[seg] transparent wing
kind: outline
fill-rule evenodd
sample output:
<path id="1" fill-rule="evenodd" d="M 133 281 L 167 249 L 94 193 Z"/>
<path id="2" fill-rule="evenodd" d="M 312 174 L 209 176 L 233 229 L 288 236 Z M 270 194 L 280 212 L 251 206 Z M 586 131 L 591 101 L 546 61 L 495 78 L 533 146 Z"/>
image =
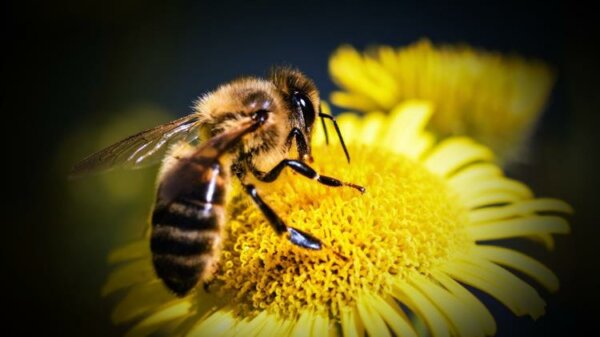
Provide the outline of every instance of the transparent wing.
<path id="1" fill-rule="evenodd" d="M 199 118 L 195 113 L 138 133 L 128 137 L 95 153 L 92 154 L 75 165 L 70 172 L 71 178 L 85 174 L 106 171 L 116 168 L 138 168 L 154 164 L 160 161 L 163 157 L 169 145 L 181 140 L 189 142 L 193 142 L 198 140 L 198 129 L 200 125 Z"/>
<path id="2" fill-rule="evenodd" d="M 259 126 L 263 124 L 266 118 L 258 119 L 248 118 L 239 122 L 239 124 L 228 129 L 203 142 L 196 148 L 194 152 L 185 157 L 179 158 L 181 165 L 176 165 L 171 169 L 165 173 L 160 182 L 157 198 L 157 207 L 161 207 L 168 206 L 172 201 L 181 196 L 190 195 L 199 185 L 191 183 L 191 179 L 214 179 L 207 175 L 203 178 L 198 176 L 199 166 L 204 170 L 210 170 L 222 154 L 234 148 L 239 143 L 243 136 L 256 130 Z"/>

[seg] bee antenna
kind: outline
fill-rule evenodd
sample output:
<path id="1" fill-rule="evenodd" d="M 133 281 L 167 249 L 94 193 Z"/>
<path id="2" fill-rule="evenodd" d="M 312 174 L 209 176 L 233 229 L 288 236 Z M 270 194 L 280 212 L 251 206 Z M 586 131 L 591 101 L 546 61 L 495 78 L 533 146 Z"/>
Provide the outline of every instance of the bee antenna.
<path id="1" fill-rule="evenodd" d="M 322 112 L 320 112 L 319 115 L 321 117 L 321 121 L 324 132 L 325 140 L 326 144 L 329 145 L 329 140 L 328 131 L 325 123 L 325 119 L 322 115 Z"/>
<path id="2" fill-rule="evenodd" d="M 329 142 L 327 130 L 324 119 L 326 118 L 331 120 L 333 123 L 337 134 L 344 151 L 345 155 L 347 159 L 348 163 L 350 163 L 350 157 L 344 141 L 340 130 L 336 120 L 334 116 L 324 113 L 320 111 L 319 113 L 325 133 L 326 143 L 329 144 Z"/>

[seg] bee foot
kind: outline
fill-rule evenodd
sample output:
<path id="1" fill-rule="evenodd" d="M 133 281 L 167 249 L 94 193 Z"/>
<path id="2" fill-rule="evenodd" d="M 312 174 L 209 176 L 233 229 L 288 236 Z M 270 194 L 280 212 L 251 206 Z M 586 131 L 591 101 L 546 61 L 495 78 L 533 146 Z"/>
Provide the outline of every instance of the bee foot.
<path id="1" fill-rule="evenodd" d="M 289 234 L 288 239 L 294 244 L 301 247 L 313 250 L 319 250 L 322 248 L 322 244 L 320 240 L 312 235 L 308 233 L 302 231 L 293 227 L 288 227 L 287 230 Z"/>

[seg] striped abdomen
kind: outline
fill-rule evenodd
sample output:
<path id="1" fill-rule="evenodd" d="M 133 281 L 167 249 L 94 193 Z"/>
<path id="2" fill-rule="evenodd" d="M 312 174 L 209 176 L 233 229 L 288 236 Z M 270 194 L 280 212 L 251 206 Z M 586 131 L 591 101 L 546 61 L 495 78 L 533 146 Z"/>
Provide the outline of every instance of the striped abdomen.
<path id="1" fill-rule="evenodd" d="M 152 215 L 151 249 L 153 256 L 153 263 L 157 274 L 169 289 L 179 296 L 183 296 L 196 286 L 199 281 L 205 280 L 211 276 L 216 266 L 220 247 L 222 226 L 224 221 L 224 214 L 225 184 L 227 177 L 219 163 L 215 162 L 205 164 L 198 162 L 186 162 L 167 174 L 159 186 L 156 207 Z"/>

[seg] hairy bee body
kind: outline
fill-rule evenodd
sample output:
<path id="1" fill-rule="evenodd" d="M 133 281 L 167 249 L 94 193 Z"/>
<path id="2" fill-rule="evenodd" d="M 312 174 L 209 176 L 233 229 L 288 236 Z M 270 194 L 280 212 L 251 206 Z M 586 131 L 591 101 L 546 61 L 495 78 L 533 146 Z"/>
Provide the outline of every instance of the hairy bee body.
<path id="1" fill-rule="evenodd" d="M 213 273 L 217 263 L 225 216 L 224 212 L 229 175 L 218 159 L 210 158 L 199 158 L 189 159 L 184 157 L 176 164 L 163 174 L 158 187 L 156 204 L 151 217 L 152 232 L 150 245 L 153 263 L 157 274 L 172 291 L 180 296 L 185 294 L 201 280 L 206 281 Z M 172 151 L 171 156 L 180 156 L 183 151 Z"/>
<path id="2" fill-rule="evenodd" d="M 151 220 L 151 251 L 155 271 L 169 289 L 179 296 L 185 295 L 200 282 L 207 282 L 214 273 L 219 259 L 223 228 L 226 221 L 225 206 L 232 166 L 239 167 L 243 165 L 242 161 L 266 167 L 286 157 L 285 137 L 279 137 L 285 132 L 288 117 L 278 93 L 272 82 L 255 78 L 243 78 L 224 85 L 202 97 L 194 107 L 201 125 L 199 131 L 204 139 L 211 139 L 221 134 L 226 134 L 236 128 L 258 110 L 270 111 L 269 121 L 220 155 L 216 155 L 213 147 L 203 147 L 204 153 L 199 155 L 194 147 L 186 143 L 175 144 L 165 158 L 159 175 L 156 203 Z"/>
<path id="3" fill-rule="evenodd" d="M 85 158 L 74 166 L 71 172 L 72 176 L 120 167 L 136 168 L 162 160 L 162 165 L 158 175 L 156 201 L 152 212 L 150 245 L 155 273 L 173 293 L 183 297 L 200 282 L 208 282 L 217 268 L 226 216 L 225 211 L 228 188 L 232 175 L 241 182 L 243 189 L 254 202 L 277 234 L 284 235 L 293 244 L 306 249 L 319 250 L 323 247 L 319 239 L 299 229 L 288 226 L 262 199 L 250 179 L 266 182 L 273 182 L 286 166 L 302 175 L 328 186 L 348 186 L 364 192 L 363 187 L 319 174 L 306 163 L 312 161 L 310 142 L 315 118 L 320 117 L 325 128 L 324 118 L 332 120 L 348 161 L 349 156 L 334 117 L 319 111 L 319 94 L 313 82 L 297 70 L 286 68 L 274 68 L 268 79 L 244 77 L 223 85 L 198 99 L 192 114 L 130 136 Z"/>

